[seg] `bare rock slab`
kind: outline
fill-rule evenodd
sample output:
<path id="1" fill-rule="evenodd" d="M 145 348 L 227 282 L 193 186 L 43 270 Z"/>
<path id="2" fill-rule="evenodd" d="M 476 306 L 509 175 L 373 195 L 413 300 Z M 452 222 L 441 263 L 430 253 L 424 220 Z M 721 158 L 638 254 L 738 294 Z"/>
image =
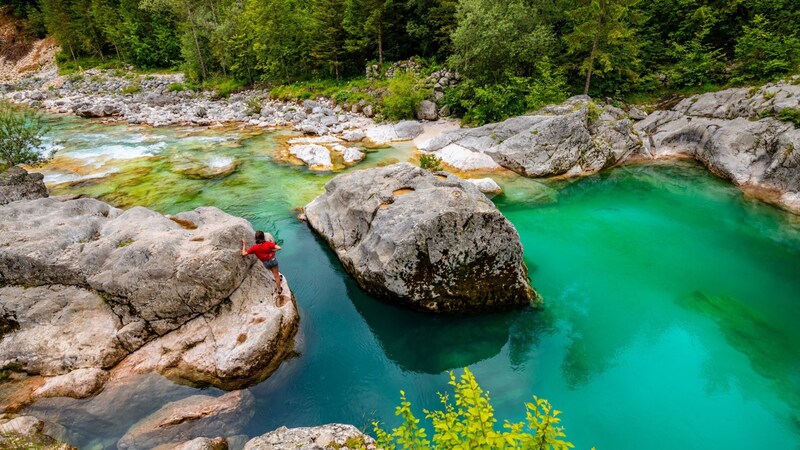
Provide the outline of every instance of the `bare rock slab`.
<path id="1" fill-rule="evenodd" d="M 194 395 L 168 404 L 132 427 L 117 443 L 118 450 L 140 450 L 151 449 L 160 445 L 172 443 L 177 444 L 200 437 L 215 437 L 237 434 L 240 429 L 244 427 L 254 414 L 254 397 L 249 391 L 241 390 L 231 392 L 219 397 L 213 397 L 205 395 Z"/>
<path id="2" fill-rule="evenodd" d="M 38 173 L 30 173 L 19 167 L 12 167 L 0 173 L 0 206 L 14 201 L 25 200 L 30 200 L 49 196 L 43 180 L 43 175 Z"/>
<path id="3" fill-rule="evenodd" d="M 473 184 L 444 173 L 436 175 L 405 162 L 389 166 L 340 175 L 326 184 L 326 192 L 307 205 L 305 210 L 309 224 L 333 248 L 346 270 L 366 292 L 422 310 L 437 312 L 468 313 L 506 309 L 526 305 L 539 298 L 530 285 L 522 258 L 522 247 L 516 229 Z"/>
<path id="4" fill-rule="evenodd" d="M 351 444 L 353 448 L 369 450 L 377 450 L 377 443 L 373 438 L 360 432 L 355 426 L 343 424 L 328 424 L 323 426 L 294 428 L 281 427 L 276 430 L 250 440 L 246 444 L 243 450 L 286 450 L 309 449 L 339 449 Z"/>

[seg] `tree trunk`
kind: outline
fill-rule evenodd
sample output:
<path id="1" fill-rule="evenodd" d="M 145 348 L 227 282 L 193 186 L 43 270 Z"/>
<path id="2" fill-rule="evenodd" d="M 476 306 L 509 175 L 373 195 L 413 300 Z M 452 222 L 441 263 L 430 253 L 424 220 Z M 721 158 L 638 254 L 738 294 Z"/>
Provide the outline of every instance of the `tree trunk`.
<path id="1" fill-rule="evenodd" d="M 68 44 L 68 45 L 71 55 L 76 66 L 76 68 L 79 67 L 76 56 L 73 49 L 72 45 L 69 41 Z"/>
<path id="2" fill-rule="evenodd" d="M 200 47 L 199 42 L 196 31 L 192 13 L 191 9 L 188 9 L 188 16 L 192 32 L 197 54 L 203 77 L 203 81 L 207 79 L 207 74 Z"/>
<path id="3" fill-rule="evenodd" d="M 382 24 L 379 18 L 377 25 L 378 37 L 379 64 L 382 68 L 383 62 L 382 38 Z"/>
<path id="4" fill-rule="evenodd" d="M 587 71 L 587 75 L 585 83 L 584 95 L 588 95 L 589 92 L 591 76 L 594 62 L 595 55 L 598 43 L 599 37 L 599 29 L 594 38 L 593 45 L 590 55 L 589 60 L 589 66 Z"/>

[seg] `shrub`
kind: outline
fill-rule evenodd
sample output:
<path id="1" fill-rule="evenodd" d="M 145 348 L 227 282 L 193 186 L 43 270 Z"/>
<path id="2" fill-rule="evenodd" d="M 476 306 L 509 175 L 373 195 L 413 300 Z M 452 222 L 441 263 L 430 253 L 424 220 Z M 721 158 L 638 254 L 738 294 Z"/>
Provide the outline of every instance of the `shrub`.
<path id="1" fill-rule="evenodd" d="M 420 168 L 433 172 L 441 170 L 441 166 L 442 160 L 437 156 L 433 154 L 420 154 Z"/>
<path id="2" fill-rule="evenodd" d="M 536 69 L 537 75 L 530 84 L 530 89 L 526 97 L 527 108 L 530 110 L 537 110 L 549 104 L 560 103 L 568 98 L 566 77 L 563 71 L 555 66 L 545 57 L 536 64 Z"/>
<path id="3" fill-rule="evenodd" d="M 250 97 L 245 101 L 246 113 L 249 115 L 255 115 L 259 114 L 263 106 L 261 98 L 255 97 Z"/>
<path id="4" fill-rule="evenodd" d="M 417 106 L 429 96 L 426 90 L 420 86 L 419 80 L 413 75 L 409 73 L 402 73 L 389 80 L 388 85 L 388 93 L 382 98 L 382 112 L 384 116 L 390 120 L 412 119 L 415 117 Z"/>
<path id="5" fill-rule="evenodd" d="M 179 83 L 172 83 L 167 87 L 168 91 L 173 92 L 180 92 L 184 91 L 186 88 L 185 84 Z"/>
<path id="6" fill-rule="evenodd" d="M 27 164 L 34 165 L 42 163 L 48 160 L 53 153 L 42 153 L 42 139 L 49 129 L 43 122 L 41 114 L 7 103 L 0 103 L 0 157 L 9 167 L 19 164 Z"/>
<path id="7" fill-rule="evenodd" d="M 454 405 L 447 394 L 438 394 L 444 409 L 435 411 L 424 411 L 425 416 L 433 422 L 433 435 L 429 441 L 425 428 L 420 427 L 419 420 L 414 415 L 403 391 L 401 391 L 401 404 L 396 409 L 395 415 L 402 418 L 402 424 L 388 432 L 383 430 L 377 422 L 372 423 L 381 449 L 404 449 L 425 450 L 434 448 L 493 449 L 541 449 L 564 450 L 575 447 L 566 438 L 562 427 L 558 426 L 561 412 L 554 409 L 547 400 L 533 397 L 533 402 L 526 403 L 526 421 L 517 423 L 504 422 L 504 431 L 497 431 L 495 427 L 496 421 L 488 393 L 482 390 L 471 371 L 465 368 L 459 380 L 451 371 L 449 384 L 454 388 Z"/>
<path id="8" fill-rule="evenodd" d="M 121 90 L 122 95 L 123 94 L 133 94 L 141 92 L 142 90 L 141 84 L 137 81 L 135 81 L 130 84 Z"/>
<path id="9" fill-rule="evenodd" d="M 232 79 L 223 79 L 221 80 L 217 80 L 211 84 L 212 89 L 215 91 L 217 96 L 221 98 L 226 98 L 244 86 L 243 82 Z"/>

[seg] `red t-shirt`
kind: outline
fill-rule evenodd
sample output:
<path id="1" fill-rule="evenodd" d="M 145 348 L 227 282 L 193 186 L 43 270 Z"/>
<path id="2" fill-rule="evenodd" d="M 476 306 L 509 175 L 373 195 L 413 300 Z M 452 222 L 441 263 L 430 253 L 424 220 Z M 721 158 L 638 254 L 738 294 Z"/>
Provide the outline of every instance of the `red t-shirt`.
<path id="1" fill-rule="evenodd" d="M 272 260 L 275 256 L 275 252 L 276 244 L 268 241 L 261 244 L 256 244 L 252 246 L 247 250 L 247 254 L 255 254 L 260 261 Z"/>

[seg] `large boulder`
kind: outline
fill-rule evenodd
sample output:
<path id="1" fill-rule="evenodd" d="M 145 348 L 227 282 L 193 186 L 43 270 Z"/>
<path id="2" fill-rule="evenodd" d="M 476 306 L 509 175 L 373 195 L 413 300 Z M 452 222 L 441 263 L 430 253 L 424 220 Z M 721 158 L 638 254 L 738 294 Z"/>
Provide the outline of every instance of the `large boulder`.
<path id="1" fill-rule="evenodd" d="M 47 189 L 43 181 L 43 175 L 39 173 L 29 173 L 22 168 L 15 166 L 0 173 L 0 205 L 4 205 L 11 202 L 22 200 L 30 200 L 47 197 L 48 193 Z"/>
<path id="2" fill-rule="evenodd" d="M 241 257 L 237 251 L 242 237 L 252 235 L 252 228 L 244 219 L 233 217 L 215 208 L 201 208 L 169 218 L 146 208 L 136 207 L 123 211 L 93 199 L 44 198 L 28 202 L 16 202 L 0 207 L 0 280 L 7 284 L 34 286 L 57 284 L 82 287 L 105 293 L 108 302 L 126 325 L 135 318 L 142 321 L 156 334 L 161 335 L 200 315 L 211 311 L 232 294 L 245 278 L 252 261 Z"/>
<path id="3" fill-rule="evenodd" d="M 343 424 L 328 424 L 323 426 L 294 428 L 281 427 L 276 430 L 250 440 L 246 444 L 243 450 L 284 450 L 309 449 L 336 449 L 347 448 L 369 450 L 377 450 L 377 443 L 373 438 L 361 432 L 355 426 Z"/>
<path id="4" fill-rule="evenodd" d="M 230 216 L 215 208 L 202 208 L 168 217 L 140 207 L 123 211 L 96 200 L 57 197 L 0 205 L 0 287 L 0 342 L 0 367 L 9 364 L 25 374 L 53 377 L 34 387 L 33 398 L 61 396 L 80 398 L 91 396 L 107 384 L 120 383 L 136 374 L 158 372 L 176 380 L 233 389 L 262 381 L 291 353 L 298 322 L 296 303 L 284 278 L 282 301 L 276 302 L 274 277 L 251 256 L 243 259 L 239 252 L 241 238 L 253 236 L 253 230 L 245 220 Z"/>
<path id="5" fill-rule="evenodd" d="M 493 169 L 492 165 L 478 158 L 490 159 L 498 165 L 529 177 L 570 176 L 594 173 L 641 153 L 642 147 L 641 140 L 633 128 L 633 123 L 622 110 L 610 106 L 600 107 L 583 95 L 571 99 L 561 105 L 544 109 L 535 115 L 514 117 L 503 122 L 491 124 L 476 128 L 455 130 L 431 140 L 422 150 L 435 153 L 450 165 L 460 170 L 486 170 Z"/>
<path id="6" fill-rule="evenodd" d="M 309 225 L 324 238 L 334 250 L 345 268 L 367 292 L 377 296 L 392 299 L 418 309 L 436 312 L 456 312 L 463 313 L 499 310 L 530 304 L 537 296 L 529 284 L 518 233 L 513 226 L 473 184 L 444 173 L 435 175 L 405 162 L 385 167 L 366 170 L 338 176 L 326 184 L 326 192 L 305 207 Z"/>
<path id="7" fill-rule="evenodd" d="M 212 437 L 233 435 L 237 434 L 253 416 L 254 397 L 249 391 L 241 390 L 231 392 L 219 397 L 213 397 L 206 395 L 194 395 L 168 404 L 130 428 L 126 434 L 118 441 L 117 448 L 121 450 L 148 450 L 160 445 L 172 443 L 177 444 L 200 437 Z"/>

